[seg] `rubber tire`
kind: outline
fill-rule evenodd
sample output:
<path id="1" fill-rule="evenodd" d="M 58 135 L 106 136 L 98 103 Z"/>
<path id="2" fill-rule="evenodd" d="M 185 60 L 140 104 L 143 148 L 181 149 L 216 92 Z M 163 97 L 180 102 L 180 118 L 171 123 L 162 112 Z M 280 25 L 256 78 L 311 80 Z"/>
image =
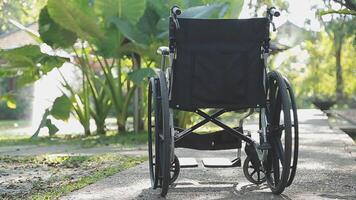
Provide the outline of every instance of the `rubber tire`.
<path id="1" fill-rule="evenodd" d="M 155 189 L 158 187 L 158 182 L 159 178 L 158 178 L 157 174 L 159 174 L 160 163 L 158 162 L 159 158 L 158 150 L 159 148 L 158 144 L 159 146 L 158 130 L 156 130 L 156 127 L 161 127 L 157 111 L 157 106 L 161 106 L 156 104 L 158 103 L 157 99 L 157 82 L 158 80 L 154 78 L 151 78 L 149 82 L 148 91 L 148 119 L 147 123 L 148 129 L 148 150 L 149 166 L 149 170 L 152 188 Z M 152 123 L 152 119 L 153 115 L 152 111 L 154 111 L 155 119 L 155 124 L 153 127 Z M 155 138 L 153 141 L 153 137 Z"/>
<path id="2" fill-rule="evenodd" d="M 169 186 L 171 182 L 170 170 L 172 162 L 174 158 L 171 158 L 172 152 L 171 154 L 172 148 L 172 140 L 171 129 L 169 121 L 169 115 L 170 117 L 169 109 L 168 92 L 167 83 L 165 75 L 162 71 L 158 71 L 159 85 L 159 91 L 161 104 L 162 122 L 162 130 L 159 136 L 161 140 L 160 141 L 159 155 L 160 155 L 159 159 L 160 165 L 160 173 L 161 197 L 165 197 L 168 192 Z"/>
<path id="3" fill-rule="evenodd" d="M 291 156 L 292 144 L 291 127 L 292 129 L 291 121 L 291 117 L 290 113 L 291 105 L 288 93 L 286 84 L 282 76 L 277 72 L 273 71 L 267 74 L 268 86 L 268 92 L 267 92 L 269 99 L 267 107 L 267 119 L 269 124 L 267 137 L 270 144 L 272 148 L 268 151 L 267 161 L 264 163 L 266 172 L 266 177 L 267 183 L 273 194 L 281 194 L 284 190 L 287 185 L 289 178 L 290 172 Z M 283 111 L 283 117 L 284 125 L 283 130 L 281 136 L 284 131 L 284 149 L 280 140 L 279 131 L 275 131 L 276 127 L 280 128 L 281 111 Z M 273 169 L 273 178 L 272 175 L 272 167 Z M 282 166 L 280 169 L 280 162 Z"/>
<path id="4" fill-rule="evenodd" d="M 252 165 L 250 166 L 250 161 L 251 161 L 249 157 L 247 156 L 244 162 L 243 167 L 243 172 L 247 180 L 254 184 L 260 185 L 261 184 L 265 182 L 266 180 L 266 178 L 264 172 L 261 169 L 260 172 L 262 172 L 264 175 L 264 177 L 260 180 L 256 180 L 253 178 L 253 174 L 252 177 L 248 170 L 250 168 L 248 167 L 252 167 Z"/>
<path id="5" fill-rule="evenodd" d="M 297 169 L 298 158 L 299 150 L 299 125 L 298 120 L 297 109 L 294 95 L 293 90 L 290 83 L 289 82 L 286 78 L 284 78 L 287 88 L 291 103 L 293 116 L 293 120 L 292 125 L 293 123 L 292 134 L 293 146 L 292 151 L 293 155 L 291 163 L 291 170 L 288 182 L 287 183 L 287 187 L 289 187 L 292 183 L 295 177 Z"/>

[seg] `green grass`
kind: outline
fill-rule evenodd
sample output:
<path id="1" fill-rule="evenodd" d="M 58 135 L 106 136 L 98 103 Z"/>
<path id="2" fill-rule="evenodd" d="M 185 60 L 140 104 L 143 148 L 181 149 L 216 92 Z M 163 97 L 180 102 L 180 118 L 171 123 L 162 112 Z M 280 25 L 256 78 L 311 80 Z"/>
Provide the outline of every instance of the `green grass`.
<path id="1" fill-rule="evenodd" d="M 9 155 L 1 156 L 0 154 L 0 159 L 2 163 L 23 164 L 36 164 L 47 165 L 53 167 L 58 167 L 73 168 L 81 166 L 89 166 L 92 162 L 98 165 L 107 162 L 111 162 L 116 161 L 121 159 L 121 157 L 115 154 L 111 153 L 101 154 L 89 156 L 85 155 L 58 155 L 44 154 L 36 156 L 7 156 Z"/>
<path id="2" fill-rule="evenodd" d="M 115 165 L 96 171 L 88 176 L 83 177 L 78 180 L 74 181 L 71 180 L 71 177 L 64 177 L 60 180 L 53 180 L 57 182 L 59 181 L 64 183 L 48 189 L 43 189 L 44 184 L 49 184 L 47 183 L 40 183 L 34 184 L 34 191 L 38 191 L 30 195 L 29 199 L 37 200 L 48 199 L 56 199 L 69 193 L 84 187 L 121 171 L 129 168 L 141 163 L 147 159 L 146 157 L 135 157 L 121 156 L 119 160 L 119 164 Z M 103 156 L 105 157 L 101 157 L 93 158 L 101 160 L 108 156 Z M 80 158 L 81 162 L 84 161 Z"/>
<path id="3" fill-rule="evenodd" d="M 45 146 L 65 144 L 72 145 L 78 145 L 83 148 L 88 148 L 95 147 L 99 146 L 112 145 L 116 144 L 125 147 L 133 147 L 136 145 L 145 144 L 147 141 L 147 133 L 143 132 L 139 133 L 130 133 L 118 134 L 108 133 L 107 136 L 101 136 L 97 135 L 91 136 L 86 137 L 78 135 L 71 135 L 48 137 L 40 137 L 31 139 L 30 137 L 26 136 L 0 136 L 0 147 L 6 146 L 29 145 Z"/>
<path id="4" fill-rule="evenodd" d="M 11 128 L 15 128 L 20 127 L 18 128 L 30 126 L 31 122 L 30 120 L 0 120 L 0 130 L 3 130 Z"/>

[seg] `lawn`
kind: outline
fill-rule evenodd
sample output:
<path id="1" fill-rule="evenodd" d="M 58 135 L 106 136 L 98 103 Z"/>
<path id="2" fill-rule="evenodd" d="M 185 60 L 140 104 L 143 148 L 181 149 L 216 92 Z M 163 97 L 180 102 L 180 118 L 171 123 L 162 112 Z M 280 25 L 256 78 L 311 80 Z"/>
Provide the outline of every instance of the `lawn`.
<path id="1" fill-rule="evenodd" d="M 146 146 L 147 140 L 147 133 L 134 133 L 116 134 L 109 132 L 107 136 L 101 136 L 95 135 L 87 137 L 76 135 L 61 135 L 53 137 L 40 137 L 32 139 L 28 136 L 0 136 L 0 199 L 55 199 L 68 193 L 86 186 L 99 180 L 141 163 L 148 158 L 142 149 Z M 121 149 L 125 151 L 130 148 L 130 151 L 142 150 L 134 155 L 126 155 L 121 153 Z M 56 149 L 65 149 L 57 153 Z"/>
<path id="2" fill-rule="evenodd" d="M 6 129 L 26 127 L 30 126 L 31 122 L 30 120 L 0 120 L 0 130 L 4 130 Z"/>
<path id="3" fill-rule="evenodd" d="M 13 136 L 9 135 L 1 136 L 0 134 L 0 147 L 8 146 L 27 145 L 31 145 L 44 146 L 65 144 L 72 145 L 79 145 L 80 147 L 87 148 L 109 145 L 116 145 L 124 147 L 133 147 L 137 145 L 144 144 L 147 142 L 147 132 L 135 133 L 129 133 L 117 134 L 113 132 L 110 132 L 105 135 L 95 135 L 86 137 L 79 135 L 61 135 L 50 137 L 43 137 L 31 138 L 28 136 Z"/>

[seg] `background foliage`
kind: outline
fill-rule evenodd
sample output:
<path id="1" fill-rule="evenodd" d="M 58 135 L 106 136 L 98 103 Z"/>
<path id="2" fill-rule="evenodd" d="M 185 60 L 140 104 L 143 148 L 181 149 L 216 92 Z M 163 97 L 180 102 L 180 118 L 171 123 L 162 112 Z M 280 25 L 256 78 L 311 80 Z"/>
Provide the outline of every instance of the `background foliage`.
<path id="1" fill-rule="evenodd" d="M 145 110 L 146 78 L 152 76 L 154 67 L 158 67 L 160 57 L 155 54 L 157 47 L 167 45 L 169 8 L 173 5 L 179 5 L 184 11 L 184 17 L 201 18 L 238 18 L 245 2 L 251 16 L 263 16 L 267 6 L 275 6 L 288 13 L 288 2 L 279 0 L 260 0 L 256 1 L 230 0 L 56 0 L 30 1 L 20 0 L 12 4 L 7 1 L 1 1 L 0 6 L 5 12 L 0 13 L 1 31 L 6 33 L 14 29 L 8 19 L 13 19 L 25 25 L 37 21 L 39 26 L 37 38 L 38 44 L 30 45 L 8 50 L 0 50 L 1 64 L 0 75 L 4 81 L 10 78 L 16 81 L 16 88 L 30 85 L 54 69 L 59 71 L 64 62 L 71 63 L 81 74 L 79 88 L 75 87 L 62 75 L 62 94 L 45 113 L 40 127 L 46 127 L 56 132 L 53 124 L 47 120 L 54 119 L 66 120 L 72 115 L 80 122 L 86 135 L 94 134 L 90 127 L 90 119 L 94 120 L 97 128 L 96 133 L 106 134 L 106 120 L 110 114 L 115 118 L 118 132 L 127 132 L 128 117 L 134 117 L 141 130 L 146 116 Z M 270 66 L 286 75 L 294 86 L 299 107 L 312 107 L 311 100 L 317 98 L 337 100 L 339 106 L 354 106 L 356 101 L 355 42 L 355 24 L 353 1 L 343 0 L 325 0 L 323 6 L 315 9 L 322 27 L 320 33 L 305 29 L 300 32 L 301 42 L 290 46 L 288 51 L 281 53 L 282 61 L 278 56 L 271 57 Z M 23 106 L 15 101 L 15 91 L 2 91 L 1 97 L 4 101 L 0 106 L 15 107 L 21 112 Z M 188 113 L 177 113 L 175 121 L 183 127 L 192 122 Z M 44 44 L 50 46 L 52 50 L 46 52 L 40 47 Z M 66 52 L 64 56 L 58 52 Z M 302 58 L 301 52 L 307 56 Z M 325 15 L 331 16 L 326 20 Z"/>

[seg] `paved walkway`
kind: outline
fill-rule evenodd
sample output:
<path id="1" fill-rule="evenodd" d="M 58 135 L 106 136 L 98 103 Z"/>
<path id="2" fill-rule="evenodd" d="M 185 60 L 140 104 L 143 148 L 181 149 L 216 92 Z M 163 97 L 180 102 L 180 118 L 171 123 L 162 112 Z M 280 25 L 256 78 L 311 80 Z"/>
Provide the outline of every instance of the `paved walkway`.
<path id="1" fill-rule="evenodd" d="M 328 124 L 326 116 L 321 112 L 317 110 L 299 110 L 300 126 L 300 154 L 296 179 L 292 185 L 284 191 L 283 195 L 272 195 L 266 185 L 258 186 L 249 183 L 245 178 L 241 168 L 213 169 L 204 168 L 200 165 L 198 168 L 188 169 L 182 169 L 179 177 L 175 184 L 169 191 L 166 199 L 192 199 L 197 200 L 204 199 L 356 199 L 356 148 L 352 140 L 345 134 L 338 130 L 331 130 Z M 122 200 L 131 199 L 159 199 L 159 192 L 155 190 L 150 189 L 150 184 L 147 163 L 143 164 L 120 173 L 72 193 L 61 199 L 118 199 Z M 201 158 L 205 157 L 214 156 L 234 157 L 235 151 L 230 151 L 208 152 L 181 149 L 177 151 L 178 156 L 184 156 Z M 255 129 L 256 127 L 248 124 L 246 129 Z"/>

